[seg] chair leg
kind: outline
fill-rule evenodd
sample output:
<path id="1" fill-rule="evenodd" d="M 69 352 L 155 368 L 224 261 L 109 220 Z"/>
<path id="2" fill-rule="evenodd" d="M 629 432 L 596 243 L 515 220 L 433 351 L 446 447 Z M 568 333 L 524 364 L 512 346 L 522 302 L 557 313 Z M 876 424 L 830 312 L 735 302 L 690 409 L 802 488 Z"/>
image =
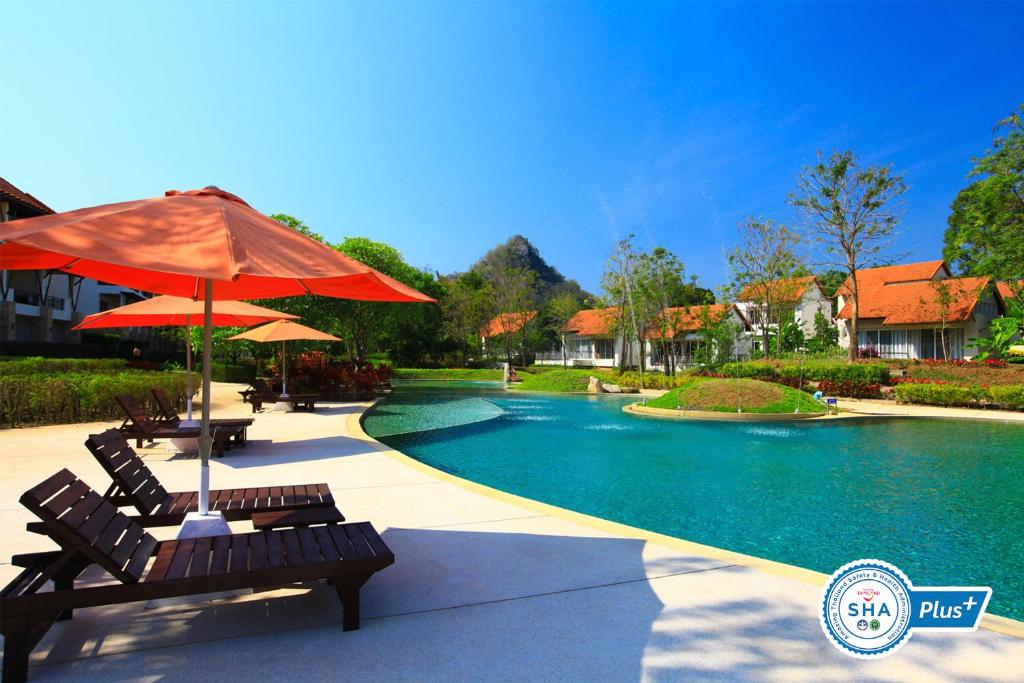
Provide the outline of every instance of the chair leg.
<path id="1" fill-rule="evenodd" d="M 360 598 L 359 593 L 362 586 L 368 579 L 369 575 L 362 577 L 347 577 L 334 580 L 333 583 L 342 603 L 343 616 L 342 621 L 343 631 L 358 630 L 360 623 Z"/>
<path id="2" fill-rule="evenodd" d="M 3 628 L 4 642 L 2 679 L 3 683 L 24 683 L 27 679 L 30 650 L 29 641 L 29 620 L 26 616 L 4 620 Z"/>

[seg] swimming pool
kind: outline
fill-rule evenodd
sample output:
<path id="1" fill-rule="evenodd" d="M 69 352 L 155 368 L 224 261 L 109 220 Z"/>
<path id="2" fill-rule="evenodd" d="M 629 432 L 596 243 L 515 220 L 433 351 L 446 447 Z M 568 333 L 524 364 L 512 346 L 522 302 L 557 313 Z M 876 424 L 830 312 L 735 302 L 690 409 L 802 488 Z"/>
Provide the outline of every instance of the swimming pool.
<path id="1" fill-rule="evenodd" d="M 659 421 L 624 415 L 620 407 L 634 398 L 519 394 L 484 384 L 418 384 L 400 387 L 364 420 L 367 432 L 400 451 L 440 470 L 532 499 L 676 537 L 828 573 L 856 558 L 878 558 L 897 564 L 917 585 L 990 585 L 993 589 L 990 612 L 1024 620 L 1024 426 L 998 423 L 897 419 L 822 423 L 752 424 Z"/>

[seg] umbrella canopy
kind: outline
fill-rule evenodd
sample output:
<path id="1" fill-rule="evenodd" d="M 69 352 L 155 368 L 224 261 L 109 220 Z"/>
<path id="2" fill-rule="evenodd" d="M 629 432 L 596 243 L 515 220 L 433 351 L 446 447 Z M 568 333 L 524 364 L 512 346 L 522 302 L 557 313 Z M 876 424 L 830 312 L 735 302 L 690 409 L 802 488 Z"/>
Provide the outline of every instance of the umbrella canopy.
<path id="1" fill-rule="evenodd" d="M 213 300 L 259 298 L 312 294 L 369 301 L 434 302 L 431 298 L 257 212 L 238 197 L 211 186 L 198 191 L 167 191 L 164 196 L 17 220 L 0 225 L 0 269 L 51 269 L 158 293 L 204 300 L 203 393 L 209 397 Z M 204 401 L 199 446 L 201 461 L 199 513 L 208 513 L 210 434 L 210 401 Z"/>
<path id="2" fill-rule="evenodd" d="M 128 327 L 141 327 L 184 326 L 188 328 L 203 321 L 205 302 L 184 298 L 163 295 L 87 316 L 84 320 L 72 329 L 79 330 Z M 218 301 L 213 304 L 211 324 L 215 326 L 232 327 L 245 327 L 274 320 L 294 319 L 298 316 L 238 301 Z M 193 409 L 191 363 L 192 358 L 190 334 L 186 331 L 186 366 L 188 382 L 187 393 L 187 420 L 191 422 Z"/>
<path id="3" fill-rule="evenodd" d="M 278 320 L 233 336 L 228 340 L 246 340 L 260 342 L 273 342 L 280 341 L 282 345 L 282 396 L 287 397 L 285 341 L 293 340 L 342 341 L 334 336 L 289 320 Z"/>
<path id="4" fill-rule="evenodd" d="M 204 302 L 181 297 L 166 296 L 155 297 L 87 316 L 73 330 L 130 327 L 187 326 L 203 322 Z M 212 325 L 222 327 L 247 327 L 275 320 L 297 319 L 298 316 L 239 301 L 216 301 L 213 306 Z"/>
<path id="5" fill-rule="evenodd" d="M 277 320 L 230 337 L 229 340 L 247 340 L 259 342 L 270 342 L 296 340 L 341 341 L 338 337 L 289 320 Z"/>
<path id="6" fill-rule="evenodd" d="M 183 192 L 172 190 L 161 197 L 117 203 L 9 222 L 0 231 L 0 266 L 4 269 L 53 269 L 156 293 L 204 299 L 204 282 L 213 282 L 212 299 L 236 300 L 314 294 L 357 300 L 435 302 L 431 298 L 256 211 L 238 197 L 213 187 Z"/>

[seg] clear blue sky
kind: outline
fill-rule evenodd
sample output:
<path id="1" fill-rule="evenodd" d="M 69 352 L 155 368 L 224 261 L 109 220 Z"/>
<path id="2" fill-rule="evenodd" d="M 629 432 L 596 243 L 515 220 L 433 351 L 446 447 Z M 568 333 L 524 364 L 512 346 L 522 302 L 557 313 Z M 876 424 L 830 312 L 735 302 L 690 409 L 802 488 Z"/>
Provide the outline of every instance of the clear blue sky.
<path id="1" fill-rule="evenodd" d="M 753 4 L 643 5 L 497 4 L 344 4 L 336 2 L 28 3 L 5 5 L 0 36 L 0 79 L 4 93 L 0 174 L 60 211 L 213 184 L 237 193 L 263 212 L 290 212 L 332 239 L 361 234 L 393 244 L 414 264 L 447 272 L 464 269 L 486 250 L 516 232 L 528 236 L 550 262 L 591 290 L 598 290 L 602 265 L 615 239 L 634 231 L 641 246 L 663 245 L 675 251 L 708 287 L 728 279 L 723 253 L 734 242 L 736 223 L 749 213 L 793 221 L 785 199 L 800 169 L 821 149 L 851 148 L 869 163 L 892 163 L 910 184 L 898 248 L 917 258 L 938 258 L 949 206 L 976 156 L 989 145 L 993 123 L 1024 100 L 1021 38 L 1024 34 L 1024 4 Z"/>

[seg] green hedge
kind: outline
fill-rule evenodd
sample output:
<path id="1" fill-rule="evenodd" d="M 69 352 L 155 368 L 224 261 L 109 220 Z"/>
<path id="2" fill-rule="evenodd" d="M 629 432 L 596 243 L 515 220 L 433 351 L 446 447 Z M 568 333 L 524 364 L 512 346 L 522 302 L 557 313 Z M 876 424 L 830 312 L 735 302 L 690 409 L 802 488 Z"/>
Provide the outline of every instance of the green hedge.
<path id="1" fill-rule="evenodd" d="M 255 365 L 230 364 L 218 362 L 213 362 L 211 365 L 211 380 L 216 382 L 237 383 L 250 383 L 256 378 L 256 369 Z M 197 374 L 196 382 L 201 381 L 201 367 L 194 370 Z"/>
<path id="2" fill-rule="evenodd" d="M 152 403 L 151 388 L 160 387 L 172 398 L 179 410 L 184 408 L 186 379 L 185 373 L 126 370 L 114 373 L 79 372 L 20 374 L 0 374 L 0 425 L 7 426 L 86 422 L 121 418 L 123 414 L 113 397 L 120 394 L 129 394 L 148 406 Z"/>
<path id="3" fill-rule="evenodd" d="M 59 373 L 91 372 L 105 374 L 127 369 L 128 361 L 121 359 L 54 358 L 30 357 L 14 359 L 6 359 L 0 360 L 0 377 L 8 377 L 14 375 L 26 375 L 40 373 L 54 374 Z"/>
<path id="4" fill-rule="evenodd" d="M 780 364 L 754 361 L 726 363 L 718 370 L 719 374 L 735 378 L 751 378 L 771 381 L 778 378 L 793 379 L 801 378 L 814 381 L 828 380 L 834 382 L 853 381 L 886 384 L 891 380 L 889 368 L 882 364 L 849 363 L 825 361 L 809 361 L 803 364 L 795 363 Z"/>
<path id="5" fill-rule="evenodd" d="M 1016 410 L 1024 410 L 1024 385 L 992 385 L 989 390 L 992 400 L 1004 407 Z"/>
<path id="6" fill-rule="evenodd" d="M 898 402 L 905 403 L 911 403 L 942 406 L 975 406 L 978 402 L 991 398 L 988 390 L 979 386 L 967 386 L 948 384 L 914 384 L 908 383 L 895 386 L 894 392 Z"/>

